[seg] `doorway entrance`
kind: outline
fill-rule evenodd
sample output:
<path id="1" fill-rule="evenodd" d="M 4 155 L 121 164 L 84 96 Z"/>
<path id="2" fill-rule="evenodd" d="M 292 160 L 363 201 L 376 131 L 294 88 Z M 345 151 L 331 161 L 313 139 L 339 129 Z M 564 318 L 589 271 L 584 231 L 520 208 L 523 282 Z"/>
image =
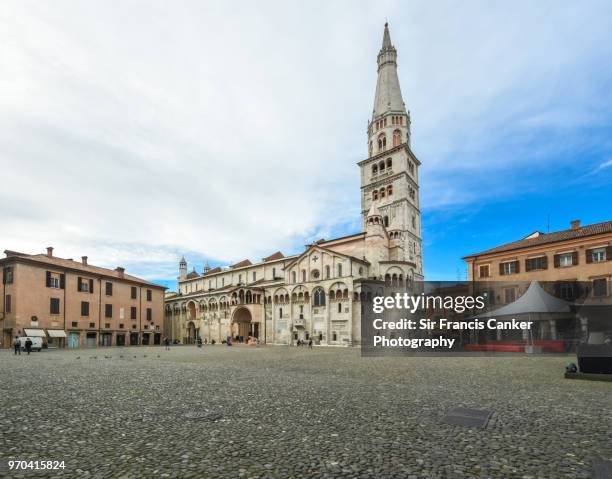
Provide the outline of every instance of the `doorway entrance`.
<path id="1" fill-rule="evenodd" d="M 232 322 L 233 323 L 232 332 L 234 337 L 238 336 L 243 341 L 247 341 L 249 336 L 257 338 L 259 337 L 259 323 L 252 321 L 251 311 L 244 307 L 236 309 L 233 315 Z"/>
<path id="2" fill-rule="evenodd" d="M 131 346 L 138 345 L 139 333 L 135 332 L 137 333 L 130 333 L 130 344 Z"/>
<path id="3" fill-rule="evenodd" d="M 149 333 L 143 333 L 142 342 L 143 345 L 149 345 Z"/>
<path id="4" fill-rule="evenodd" d="M 103 333 L 102 336 L 102 346 L 111 346 L 112 344 L 112 333 Z"/>
<path id="5" fill-rule="evenodd" d="M 96 347 L 97 345 L 96 341 L 97 337 L 96 333 L 94 332 L 88 332 L 86 336 L 86 343 L 87 347 Z"/>
<path id="6" fill-rule="evenodd" d="M 125 334 L 117 334 L 116 341 L 116 345 L 119 346 L 125 346 Z"/>
<path id="7" fill-rule="evenodd" d="M 190 321 L 187 326 L 187 344 L 194 344 L 198 336 L 197 335 L 197 330 L 194 323 Z"/>
<path id="8" fill-rule="evenodd" d="M 72 349 L 79 348 L 80 342 L 80 333 L 76 332 L 70 332 L 68 336 L 68 347 Z"/>

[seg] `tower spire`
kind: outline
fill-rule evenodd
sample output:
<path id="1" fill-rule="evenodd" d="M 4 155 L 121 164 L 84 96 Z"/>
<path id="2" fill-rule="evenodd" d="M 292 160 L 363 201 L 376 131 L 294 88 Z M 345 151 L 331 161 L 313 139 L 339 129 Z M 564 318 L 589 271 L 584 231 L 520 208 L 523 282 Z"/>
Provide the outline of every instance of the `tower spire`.
<path id="1" fill-rule="evenodd" d="M 385 23 L 383 37 L 382 46 L 377 58 L 378 68 L 378 76 L 373 111 L 373 120 L 388 112 L 406 113 L 405 107 L 401 92 L 397 71 L 397 52 L 391 41 L 388 23 Z"/>

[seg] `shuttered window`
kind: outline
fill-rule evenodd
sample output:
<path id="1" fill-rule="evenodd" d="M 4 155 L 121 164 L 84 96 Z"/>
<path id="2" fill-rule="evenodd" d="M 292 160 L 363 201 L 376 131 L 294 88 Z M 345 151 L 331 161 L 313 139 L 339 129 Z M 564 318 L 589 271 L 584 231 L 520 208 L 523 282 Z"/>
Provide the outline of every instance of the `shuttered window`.
<path id="1" fill-rule="evenodd" d="M 81 316 L 89 316 L 89 302 L 83 301 L 81 303 Z"/>
<path id="2" fill-rule="evenodd" d="M 146 294 L 147 300 L 148 301 L 152 301 L 152 290 L 148 289 Z"/>
<path id="3" fill-rule="evenodd" d="M 108 296 L 112 296 L 113 294 L 113 283 L 109 282 L 106 282 L 105 289 L 106 289 L 105 294 Z"/>
<path id="4" fill-rule="evenodd" d="M 542 257 L 530 258 L 526 259 L 525 264 L 525 271 L 543 270 L 547 269 L 548 265 L 547 258 L 546 256 L 540 256 Z"/>
<path id="5" fill-rule="evenodd" d="M 147 321 L 151 321 L 152 319 L 152 310 L 151 308 L 147 308 L 146 315 Z"/>
<path id="6" fill-rule="evenodd" d="M 131 299 L 137 299 L 137 288 L 135 287 L 131 287 Z"/>
<path id="7" fill-rule="evenodd" d="M 58 298 L 50 298 L 50 314 L 56 315 L 60 314 L 60 299 Z"/>
<path id="8" fill-rule="evenodd" d="M 11 313 L 12 309 L 12 300 L 11 295 L 6 295 L 5 298 L 5 313 Z"/>
<path id="9" fill-rule="evenodd" d="M 132 320 L 136 320 L 137 318 L 137 308 L 133 306 L 130 309 L 130 319 Z"/>
<path id="10" fill-rule="evenodd" d="M 516 260 L 512 261 L 500 263 L 500 275 L 509 275 L 519 273 L 519 262 L 520 261 Z"/>
<path id="11" fill-rule="evenodd" d="M 105 317 L 108 318 L 112 318 L 112 305 L 110 304 L 106 304 L 105 307 Z"/>

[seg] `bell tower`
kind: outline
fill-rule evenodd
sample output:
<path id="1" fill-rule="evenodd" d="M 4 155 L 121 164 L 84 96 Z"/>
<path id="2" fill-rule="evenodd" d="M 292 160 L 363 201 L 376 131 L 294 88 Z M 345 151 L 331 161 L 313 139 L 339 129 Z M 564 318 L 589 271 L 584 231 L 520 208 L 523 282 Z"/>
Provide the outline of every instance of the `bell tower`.
<path id="1" fill-rule="evenodd" d="M 419 184 L 418 177 L 420 162 L 411 149 L 411 125 L 410 112 L 406 109 L 401 92 L 397 71 L 397 52 L 391 41 L 388 24 L 385 24 L 382 45 L 377 57 L 378 74 L 372 116 L 367 128 L 368 148 L 368 158 L 359 163 L 361 176 L 361 201 L 362 229 L 366 228 L 368 213 L 375 203 L 385 229 L 393 228 L 394 256 L 389 259 L 411 263 L 414 269 L 414 278 L 418 280 L 423 278 L 422 258 L 421 220 L 419 198 Z"/>

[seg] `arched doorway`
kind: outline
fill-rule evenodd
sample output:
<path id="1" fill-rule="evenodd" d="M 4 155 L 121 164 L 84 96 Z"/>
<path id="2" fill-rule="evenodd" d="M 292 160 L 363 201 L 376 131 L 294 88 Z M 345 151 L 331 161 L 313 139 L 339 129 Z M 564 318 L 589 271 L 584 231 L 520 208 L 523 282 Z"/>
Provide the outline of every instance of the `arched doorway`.
<path id="1" fill-rule="evenodd" d="M 187 326 L 187 343 L 190 344 L 194 344 L 197 337 L 197 331 L 195 325 L 192 321 L 190 321 Z"/>
<path id="2" fill-rule="evenodd" d="M 196 318 L 196 306 L 194 302 L 192 301 L 190 301 L 187 306 L 188 311 L 189 313 L 190 319 L 195 320 Z"/>
<path id="3" fill-rule="evenodd" d="M 240 307 L 234 312 L 232 320 L 233 328 L 232 328 L 234 337 L 239 336 L 243 341 L 247 341 L 249 336 L 257 338 L 259 337 L 259 323 L 253 322 L 251 312 L 246 307 Z"/>

